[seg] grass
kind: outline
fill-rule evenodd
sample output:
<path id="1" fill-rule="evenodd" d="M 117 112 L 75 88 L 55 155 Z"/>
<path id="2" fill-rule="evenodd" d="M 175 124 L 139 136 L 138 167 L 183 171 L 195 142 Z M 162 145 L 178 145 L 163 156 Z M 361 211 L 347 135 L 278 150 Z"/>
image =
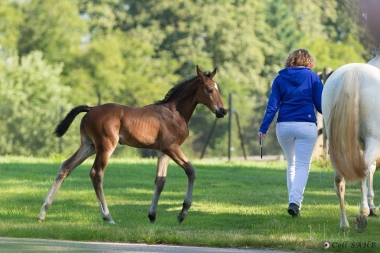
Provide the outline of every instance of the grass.
<path id="1" fill-rule="evenodd" d="M 112 159 L 106 170 L 104 182 L 104 190 L 111 214 L 116 223 L 112 225 L 102 220 L 97 202 L 88 173 L 91 165 L 91 160 L 78 167 L 63 183 L 43 223 L 38 223 L 36 218 L 41 204 L 52 184 L 59 167 L 57 159 L 46 159 L 11 157 L 0 158 L 0 236 L 24 238 L 44 238 L 84 241 L 122 242 L 242 248 L 265 249 L 279 249 L 289 251 L 312 252 L 378 252 L 380 245 L 380 232 L 378 218 L 370 217 L 366 231 L 359 234 L 353 231 L 342 232 L 339 227 L 339 207 L 333 184 L 333 173 L 329 163 L 321 161 L 314 162 L 310 174 L 300 219 L 291 218 L 287 213 L 287 199 L 285 162 L 275 161 L 246 161 L 236 162 L 214 161 L 192 161 L 196 167 L 197 175 L 193 196 L 193 204 L 185 220 L 179 225 L 176 218 L 181 208 L 186 189 L 187 179 L 183 170 L 172 162 L 169 165 L 167 181 L 159 202 L 156 223 L 150 223 L 147 215 L 154 188 L 155 170 L 156 161 L 148 159 L 144 160 L 133 159 L 129 160 Z M 346 206 L 350 222 L 359 211 L 360 191 L 359 184 L 347 185 Z M 376 193 L 380 184 L 379 177 L 375 175 L 374 184 Z M 330 247 L 327 251 L 321 247 L 324 241 L 330 242 Z"/>

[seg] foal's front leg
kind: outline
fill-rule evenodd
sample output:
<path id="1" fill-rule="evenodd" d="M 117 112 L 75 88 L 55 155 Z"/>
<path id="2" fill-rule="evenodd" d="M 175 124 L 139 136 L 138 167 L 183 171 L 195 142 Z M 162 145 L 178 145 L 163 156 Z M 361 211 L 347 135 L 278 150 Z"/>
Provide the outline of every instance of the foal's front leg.
<path id="1" fill-rule="evenodd" d="M 180 213 L 177 217 L 178 222 L 182 222 L 185 218 L 189 209 L 190 209 L 192 202 L 192 194 L 193 190 L 194 182 L 196 178 L 195 169 L 193 165 L 188 161 L 183 164 L 182 167 L 185 171 L 186 174 L 188 178 L 188 184 L 186 193 L 182 209 Z"/>
<path id="2" fill-rule="evenodd" d="M 151 204 L 149 210 L 148 216 L 151 222 L 155 222 L 156 218 L 156 211 L 160 195 L 164 187 L 166 180 L 168 164 L 170 157 L 159 151 L 158 150 L 158 154 L 157 169 L 155 183 L 155 189 Z"/>
<path id="3" fill-rule="evenodd" d="M 188 184 L 186 193 L 182 209 L 180 213 L 177 217 L 178 222 L 182 222 L 185 218 L 190 207 L 191 207 L 192 201 L 192 196 L 193 188 L 196 177 L 195 169 L 194 167 L 188 160 L 182 152 L 179 147 L 176 147 L 169 151 L 168 154 L 177 164 L 183 168 L 188 178 Z"/>

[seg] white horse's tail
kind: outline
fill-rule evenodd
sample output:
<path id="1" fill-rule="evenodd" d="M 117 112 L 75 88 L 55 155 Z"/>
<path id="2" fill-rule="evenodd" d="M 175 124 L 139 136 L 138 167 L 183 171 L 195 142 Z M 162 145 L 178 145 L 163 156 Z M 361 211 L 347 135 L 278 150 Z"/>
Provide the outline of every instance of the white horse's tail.
<path id="1" fill-rule="evenodd" d="M 335 104 L 331 111 L 329 129 L 329 147 L 330 159 L 335 169 L 338 170 L 347 182 L 354 182 L 365 178 L 366 174 L 366 165 L 360 148 L 359 137 L 359 129 L 360 125 L 359 118 L 359 109 L 360 89 L 362 77 L 360 72 L 354 69 L 348 71 L 344 74 L 341 86 L 341 90 L 336 98 Z"/>

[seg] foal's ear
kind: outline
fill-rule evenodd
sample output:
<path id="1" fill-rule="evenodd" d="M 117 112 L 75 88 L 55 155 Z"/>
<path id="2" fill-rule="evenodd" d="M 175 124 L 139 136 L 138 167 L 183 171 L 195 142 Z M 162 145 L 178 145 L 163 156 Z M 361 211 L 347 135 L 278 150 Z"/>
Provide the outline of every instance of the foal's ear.
<path id="1" fill-rule="evenodd" d="M 204 73 L 202 72 L 198 66 L 197 64 L 196 66 L 196 70 L 198 78 L 202 79 L 202 81 L 205 77 Z"/>
<path id="2" fill-rule="evenodd" d="M 217 69 L 217 68 L 215 68 L 210 74 L 210 79 L 211 79 L 215 76 Z"/>
<path id="3" fill-rule="evenodd" d="M 197 64 L 196 66 L 197 76 L 201 79 L 205 78 L 205 76 L 203 72 L 202 72 L 198 66 Z M 210 80 L 211 79 L 215 76 L 217 69 L 216 67 L 209 75 Z"/>

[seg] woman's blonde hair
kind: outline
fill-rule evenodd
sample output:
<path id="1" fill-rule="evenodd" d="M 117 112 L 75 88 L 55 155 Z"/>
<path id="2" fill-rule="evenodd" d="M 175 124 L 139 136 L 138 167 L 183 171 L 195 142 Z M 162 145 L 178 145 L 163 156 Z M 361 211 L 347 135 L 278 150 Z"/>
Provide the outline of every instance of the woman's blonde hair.
<path id="1" fill-rule="evenodd" d="M 286 60 L 285 59 L 284 67 L 304 66 L 312 69 L 313 68 L 315 67 L 315 60 L 313 56 L 305 49 L 297 49 L 290 53 Z"/>

